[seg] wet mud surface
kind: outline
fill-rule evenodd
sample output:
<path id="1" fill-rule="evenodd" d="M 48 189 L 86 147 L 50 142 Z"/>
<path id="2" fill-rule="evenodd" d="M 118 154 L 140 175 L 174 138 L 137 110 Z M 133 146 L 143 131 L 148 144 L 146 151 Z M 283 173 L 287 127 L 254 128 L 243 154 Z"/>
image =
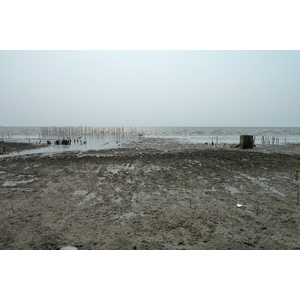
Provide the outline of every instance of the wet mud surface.
<path id="1" fill-rule="evenodd" d="M 16 155 L 22 151 L 32 149 L 36 149 L 44 147 L 46 147 L 49 145 L 43 144 L 24 143 L 16 142 L 12 142 L 0 141 L 0 155 L 10 154 L 12 153 L 16 154 Z"/>
<path id="2" fill-rule="evenodd" d="M 300 249 L 300 228 L 299 178 L 300 163 L 299 146 L 273 150 L 263 148 L 250 150 L 244 150 L 228 148 L 211 148 L 200 145 L 185 144 L 170 140 L 156 139 L 147 139 L 122 145 L 119 149 L 53 154 L 39 154 L 0 158 L 0 249 L 59 249 L 70 246 L 80 249 L 200 249 Z"/>

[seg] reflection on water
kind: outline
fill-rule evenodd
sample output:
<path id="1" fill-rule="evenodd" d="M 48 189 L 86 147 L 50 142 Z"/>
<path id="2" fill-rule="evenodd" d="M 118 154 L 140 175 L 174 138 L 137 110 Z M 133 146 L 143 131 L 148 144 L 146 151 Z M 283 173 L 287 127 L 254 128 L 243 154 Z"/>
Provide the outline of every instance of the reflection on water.
<path id="1" fill-rule="evenodd" d="M 11 156 L 31 154 L 46 153 L 55 153 L 71 151 L 83 151 L 105 149 L 112 149 L 120 147 L 123 144 L 127 142 L 133 141 L 138 139 L 138 137 L 128 137 L 120 139 L 117 139 L 113 136 L 106 136 L 105 139 L 97 137 L 91 137 L 87 136 L 83 142 L 77 139 L 73 139 L 70 145 L 56 145 L 52 139 L 50 146 L 40 148 L 21 151 L 19 153 L 16 151 L 11 153 L 4 156 Z M 41 145 L 46 145 L 47 141 L 41 139 Z M 34 141 L 33 142 L 31 138 L 31 143 L 39 145 L 40 141 Z M 27 141 L 19 138 L 19 139 L 13 141 L 22 142 Z M 7 138 L 6 141 L 10 141 Z"/>
<path id="2" fill-rule="evenodd" d="M 69 151 L 81 151 L 117 148 L 125 143 L 143 138 L 174 138 L 183 143 L 216 143 L 221 144 L 225 143 L 229 144 L 238 143 L 240 135 L 254 135 L 256 145 L 264 143 L 267 144 L 277 143 L 275 144 L 296 143 L 300 143 L 300 127 L 295 127 L 289 128 L 285 127 L 279 128 L 272 127 L 268 128 L 264 127 L 143 127 L 139 128 L 129 127 L 86 127 L 81 126 L 77 127 L 0 127 L 0 140 L 22 142 L 30 142 L 34 144 L 46 144 L 47 140 L 51 141 L 51 146 L 32 150 L 27 150 L 20 152 L 20 155 L 24 154 L 39 153 L 51 153 Z M 56 140 L 69 139 L 72 141 L 71 145 L 55 145 Z"/>
<path id="3" fill-rule="evenodd" d="M 47 147 L 43 147 L 38 149 L 25 150 L 18 153 L 12 153 L 5 156 L 10 156 L 40 153 L 53 153 L 69 151 L 80 151 L 119 148 L 122 144 L 142 138 L 143 135 L 140 129 L 129 127 L 130 128 L 118 127 L 84 127 L 80 126 L 80 127 L 11 127 L 4 127 L 0 128 L 0 138 L 5 141 L 16 142 L 29 142 L 38 146 L 39 145 L 51 144 Z M 68 143 L 64 142 L 68 139 Z"/>

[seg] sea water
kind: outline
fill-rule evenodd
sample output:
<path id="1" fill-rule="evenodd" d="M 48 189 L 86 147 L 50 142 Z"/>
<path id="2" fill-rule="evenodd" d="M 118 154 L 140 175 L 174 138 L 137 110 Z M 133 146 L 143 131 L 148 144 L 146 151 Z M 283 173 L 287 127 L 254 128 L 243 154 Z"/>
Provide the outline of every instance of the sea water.
<path id="1" fill-rule="evenodd" d="M 253 135 L 255 139 L 255 144 L 277 144 L 281 145 L 289 143 L 300 143 L 300 127 L 142 127 L 134 128 L 130 127 L 126 128 L 114 127 L 106 128 L 104 133 L 100 131 L 100 127 L 89 127 L 82 130 L 82 126 L 80 132 L 75 130 L 75 127 L 67 127 L 49 132 L 48 128 L 44 127 L 0 127 L 0 140 L 20 142 L 30 142 L 37 145 L 44 144 L 49 140 L 51 141 L 51 146 L 42 148 L 22 151 L 22 154 L 38 153 L 72 151 L 83 151 L 101 149 L 108 149 L 120 147 L 124 143 L 137 140 L 141 138 L 168 138 L 175 139 L 183 143 L 234 144 L 238 144 L 240 135 Z M 72 142 L 71 145 L 55 145 L 55 140 L 64 138 L 70 138 Z"/>
<path id="2" fill-rule="evenodd" d="M 193 143 L 209 143 L 213 142 L 224 143 L 239 143 L 240 135 L 253 135 L 255 139 L 255 144 L 261 144 L 263 140 L 267 143 L 268 141 L 272 144 L 274 136 L 274 144 L 278 140 L 278 144 L 295 143 L 300 143 L 300 127 L 224 127 L 150 127 L 148 128 L 143 128 L 147 137 L 157 137 L 174 138 Z"/>

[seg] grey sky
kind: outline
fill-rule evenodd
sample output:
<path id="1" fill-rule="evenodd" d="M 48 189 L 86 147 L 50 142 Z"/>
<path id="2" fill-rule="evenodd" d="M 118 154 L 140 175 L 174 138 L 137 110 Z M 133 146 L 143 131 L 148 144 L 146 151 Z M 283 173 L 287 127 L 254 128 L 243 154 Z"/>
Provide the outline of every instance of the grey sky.
<path id="1" fill-rule="evenodd" d="M 0 124 L 7 126 L 87 125 L 92 126 L 300 126 L 300 51 L 0 51 Z"/>

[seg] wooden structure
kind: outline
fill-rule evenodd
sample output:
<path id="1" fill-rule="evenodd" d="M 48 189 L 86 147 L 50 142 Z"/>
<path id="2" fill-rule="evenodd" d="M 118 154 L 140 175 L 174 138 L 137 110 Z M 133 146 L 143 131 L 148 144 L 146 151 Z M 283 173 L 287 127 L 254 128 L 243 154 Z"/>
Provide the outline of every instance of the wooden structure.
<path id="1" fill-rule="evenodd" d="M 253 136 L 251 135 L 241 135 L 240 137 L 240 141 L 239 148 L 242 149 L 253 148 L 254 140 L 253 141 Z"/>

